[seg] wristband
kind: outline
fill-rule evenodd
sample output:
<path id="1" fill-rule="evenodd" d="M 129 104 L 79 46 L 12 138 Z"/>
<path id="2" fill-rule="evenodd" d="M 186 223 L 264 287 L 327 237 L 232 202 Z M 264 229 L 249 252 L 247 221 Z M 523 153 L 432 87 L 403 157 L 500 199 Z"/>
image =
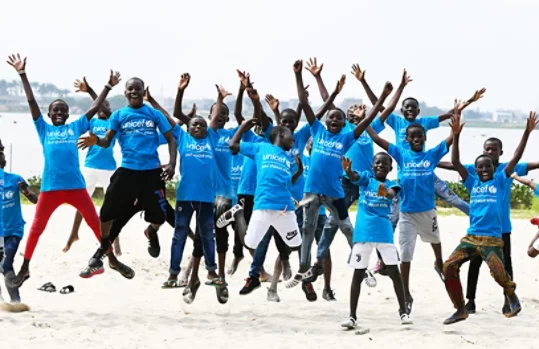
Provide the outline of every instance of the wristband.
<path id="1" fill-rule="evenodd" d="M 25 70 L 21 70 L 17 72 L 19 73 L 19 75 L 25 74 Z"/>
<path id="2" fill-rule="evenodd" d="M 112 85 L 109 83 L 108 82 L 105 86 L 107 89 L 112 90 Z"/>

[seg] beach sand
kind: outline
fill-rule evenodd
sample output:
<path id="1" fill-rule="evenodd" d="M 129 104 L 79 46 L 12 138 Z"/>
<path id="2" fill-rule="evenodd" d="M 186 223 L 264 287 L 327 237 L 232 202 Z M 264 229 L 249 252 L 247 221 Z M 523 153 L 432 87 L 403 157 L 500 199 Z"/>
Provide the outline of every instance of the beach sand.
<path id="1" fill-rule="evenodd" d="M 309 304 L 300 288 L 285 289 L 283 282 L 279 286 L 280 304 L 266 301 L 266 285 L 246 296 L 238 296 L 252 258 L 247 253 L 236 274 L 228 279 L 230 295 L 229 304 L 219 305 L 214 288 L 202 285 L 193 304 L 184 304 L 182 297 L 183 289 L 161 289 L 161 283 L 167 279 L 172 229 L 166 225 L 160 230 L 161 254 L 157 260 L 147 254 L 147 241 L 142 233 L 146 225 L 138 215 L 128 225 L 121 236 L 123 256 L 119 259 L 136 270 L 136 277 L 129 281 L 111 269 L 88 280 L 81 279 L 78 275 L 96 249 L 97 243 L 89 228 L 83 223 L 79 240 L 68 254 L 61 253 L 70 231 L 74 209 L 63 205 L 52 217 L 32 260 L 31 277 L 21 289 L 23 301 L 32 308 L 30 312 L 16 314 L 0 313 L 0 331 L 2 347 L 11 348 L 228 348 L 349 348 L 353 346 L 365 348 L 538 348 L 534 334 L 539 323 L 538 262 L 526 256 L 526 249 L 536 229 L 524 220 L 514 220 L 513 225 L 513 261 L 518 292 L 523 308 L 518 318 L 506 319 L 501 313 L 503 299 L 501 287 L 494 282 L 484 263 L 481 271 L 477 299 L 477 314 L 469 316 L 468 320 L 449 327 L 442 325 L 443 320 L 454 312 L 444 286 L 433 269 L 433 254 L 430 245 L 418 242 L 411 277 L 411 289 L 414 299 L 413 326 L 402 326 L 399 319 L 397 302 L 391 282 L 387 277 L 378 276 L 378 287 L 370 288 L 363 283 L 358 312 L 358 325 L 371 330 L 367 335 L 355 335 L 355 331 L 343 331 L 339 324 L 348 314 L 349 290 L 352 270 L 346 266 L 349 249 L 340 232 L 331 249 L 334 263 L 332 288 L 336 291 L 337 302 L 330 303 L 322 299 L 322 277 L 315 285 L 319 300 Z M 465 233 L 468 223 L 467 217 L 439 217 L 443 246 L 443 254 L 446 259 Z M 75 293 L 66 295 L 36 291 L 45 282 L 52 282 L 59 289 L 67 285 L 75 286 Z M 266 269 L 272 270 L 277 250 L 272 243 L 265 265 Z M 24 214 L 30 227 L 34 206 L 24 206 Z M 293 254 L 290 259 L 295 272 L 297 268 L 297 254 Z M 192 253 L 192 242 L 188 241 L 185 255 Z M 467 271 L 467 263 L 461 273 L 465 285 Z M 18 254 L 16 258 L 17 271 L 23 258 Z M 200 279 L 205 280 L 206 272 L 201 270 Z M 8 297 L 2 282 L 3 297 Z M 19 250 L 24 251 L 24 240 Z M 232 260 L 231 250 L 227 260 Z"/>

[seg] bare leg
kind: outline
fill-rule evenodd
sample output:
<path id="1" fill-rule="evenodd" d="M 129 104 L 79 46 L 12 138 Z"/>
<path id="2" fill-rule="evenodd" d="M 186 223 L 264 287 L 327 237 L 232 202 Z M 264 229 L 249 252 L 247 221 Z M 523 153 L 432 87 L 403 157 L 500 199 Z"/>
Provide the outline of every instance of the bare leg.
<path id="1" fill-rule="evenodd" d="M 433 250 L 435 255 L 436 263 L 436 264 L 440 271 L 444 270 L 443 269 L 442 250 L 441 243 L 437 243 L 439 244 L 431 244 Z"/>
<path id="2" fill-rule="evenodd" d="M 189 275 L 191 274 L 194 264 L 194 260 L 195 258 L 191 256 L 189 256 L 187 266 L 183 269 L 182 274 L 179 279 L 181 285 L 182 284 L 187 284 L 189 280 Z"/>
<path id="3" fill-rule="evenodd" d="M 332 261 L 330 252 L 328 249 L 328 254 L 324 262 L 324 290 L 327 291 L 331 291 L 331 287 L 330 283 L 331 281 L 332 267 Z"/>
<path id="4" fill-rule="evenodd" d="M 404 292 L 405 300 L 406 302 L 410 302 L 411 299 L 412 301 L 412 298 L 409 287 L 409 279 L 411 266 L 411 262 L 402 262 L 401 265 L 401 271 L 403 284 L 404 288 Z"/>
<path id="5" fill-rule="evenodd" d="M 120 243 L 120 241 L 119 236 L 114 240 L 113 244 L 114 248 L 114 252 L 116 256 L 121 256 L 122 254 Z"/>
<path id="6" fill-rule="evenodd" d="M 357 321 L 357 307 L 360 294 L 361 290 L 361 285 L 363 281 L 365 274 L 365 269 L 356 269 L 353 275 L 353 279 L 351 284 L 350 297 L 350 317 Z"/>
<path id="7" fill-rule="evenodd" d="M 269 301 L 275 302 L 279 302 L 281 300 L 280 299 L 277 292 L 277 287 L 279 280 L 281 274 L 283 269 L 282 267 L 282 263 L 279 257 L 277 257 L 274 267 L 274 272 L 270 287 L 268 290 L 267 299 Z"/>
<path id="8" fill-rule="evenodd" d="M 83 218 L 80 212 L 76 211 L 73 224 L 72 230 L 69 237 L 65 247 L 63 248 L 63 252 L 65 253 L 69 251 L 73 243 L 79 240 L 79 238 L 78 234 Z"/>

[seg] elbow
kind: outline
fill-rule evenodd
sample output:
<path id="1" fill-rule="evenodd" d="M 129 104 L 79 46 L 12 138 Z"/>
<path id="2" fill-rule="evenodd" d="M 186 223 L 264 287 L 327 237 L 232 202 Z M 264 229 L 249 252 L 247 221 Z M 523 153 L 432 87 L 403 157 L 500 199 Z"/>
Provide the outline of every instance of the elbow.
<path id="1" fill-rule="evenodd" d="M 532 246 L 531 245 L 528 249 L 527 253 L 530 258 L 535 258 L 539 253 L 539 251 L 535 250 L 536 249 Z"/>

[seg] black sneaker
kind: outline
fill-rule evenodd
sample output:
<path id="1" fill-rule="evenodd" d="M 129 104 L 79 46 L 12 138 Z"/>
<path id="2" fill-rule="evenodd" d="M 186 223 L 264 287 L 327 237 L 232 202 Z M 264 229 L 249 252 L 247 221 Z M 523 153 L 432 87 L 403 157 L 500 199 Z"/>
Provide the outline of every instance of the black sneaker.
<path id="1" fill-rule="evenodd" d="M 108 253 L 113 252 L 111 247 L 107 252 L 100 246 L 95 253 L 89 261 L 88 266 L 83 269 L 80 273 L 79 276 L 83 278 L 90 278 L 95 275 L 103 274 L 104 272 L 103 260 Z"/>
<path id="2" fill-rule="evenodd" d="M 307 300 L 311 302 L 313 302 L 317 300 L 317 295 L 312 285 L 312 283 L 308 282 L 302 282 L 302 289 L 304 292 Z"/>
<path id="3" fill-rule="evenodd" d="M 329 289 L 331 290 L 323 290 L 323 299 L 325 299 L 327 301 L 336 301 L 335 295 L 333 291 L 333 290 Z"/>
<path id="4" fill-rule="evenodd" d="M 241 295 L 245 295 L 249 294 L 256 289 L 260 288 L 261 284 L 259 280 L 259 278 L 254 278 L 250 277 L 244 280 L 246 281 L 244 287 L 240 290 L 239 294 Z"/>
<path id="5" fill-rule="evenodd" d="M 468 313 L 469 314 L 475 314 L 476 312 L 476 307 L 475 303 L 473 299 L 469 299 L 465 306 Z"/>
<path id="6" fill-rule="evenodd" d="M 323 268 L 322 264 L 316 262 L 310 269 L 312 276 L 303 280 L 304 282 L 311 283 L 315 282 L 317 280 L 318 276 L 322 275 L 324 271 Z"/>
<path id="7" fill-rule="evenodd" d="M 149 225 L 144 232 L 149 241 L 148 248 L 148 252 L 153 258 L 157 258 L 159 256 L 160 252 L 160 247 L 158 235 L 156 230 L 151 227 L 153 226 Z"/>

